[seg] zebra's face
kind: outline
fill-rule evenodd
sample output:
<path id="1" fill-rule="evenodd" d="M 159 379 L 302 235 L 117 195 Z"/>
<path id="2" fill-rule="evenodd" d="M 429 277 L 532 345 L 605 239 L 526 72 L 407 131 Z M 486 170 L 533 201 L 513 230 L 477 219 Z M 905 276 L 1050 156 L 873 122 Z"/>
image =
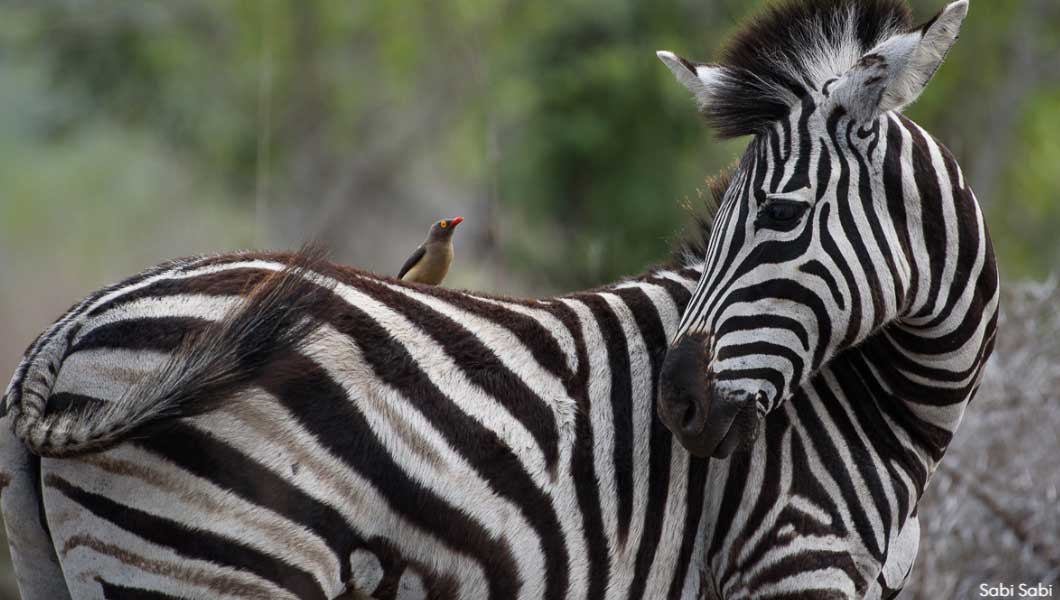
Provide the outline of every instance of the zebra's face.
<path id="1" fill-rule="evenodd" d="M 907 246 L 898 237 L 919 199 L 904 191 L 899 166 L 885 160 L 889 135 L 895 135 L 901 121 L 892 111 L 911 101 L 927 82 L 955 38 L 968 4 L 962 1 L 952 4 L 931 24 L 913 32 L 898 33 L 850 54 L 847 64 L 801 65 L 799 81 L 772 73 L 752 77 L 723 65 L 700 65 L 661 51 L 660 57 L 696 95 L 706 115 L 722 133 L 755 134 L 720 203 L 706 254 L 703 275 L 687 307 L 660 377 L 659 415 L 684 446 L 697 455 L 725 456 L 756 439 L 763 418 L 788 398 L 835 355 L 860 342 L 900 315 L 911 269 Z M 758 89 L 770 76 L 784 81 L 775 88 Z M 768 105 L 754 118 L 756 96 Z M 857 44 L 839 39 L 821 42 Z"/>
<path id="2" fill-rule="evenodd" d="M 869 219 L 888 231 L 888 214 L 869 203 L 867 211 L 862 198 L 878 197 L 883 180 L 876 175 L 851 186 L 851 170 L 858 171 L 858 158 L 866 165 L 878 142 L 880 123 L 864 127 L 836 114 L 827 99 L 814 94 L 785 122 L 753 139 L 720 204 L 706 257 L 704 274 L 684 314 L 678 334 L 667 359 L 660 413 L 670 426 L 694 433 L 685 444 L 698 453 L 725 455 L 756 436 L 761 419 L 787 397 L 834 353 L 864 337 L 845 339 L 856 305 L 868 298 L 882 298 L 880 319 L 892 319 L 901 303 L 892 282 L 862 277 L 846 278 L 843 271 L 852 268 L 853 249 L 867 247 L 863 234 L 873 232 Z M 874 260 L 883 258 L 873 245 Z M 846 285 L 856 280 L 857 290 Z"/>

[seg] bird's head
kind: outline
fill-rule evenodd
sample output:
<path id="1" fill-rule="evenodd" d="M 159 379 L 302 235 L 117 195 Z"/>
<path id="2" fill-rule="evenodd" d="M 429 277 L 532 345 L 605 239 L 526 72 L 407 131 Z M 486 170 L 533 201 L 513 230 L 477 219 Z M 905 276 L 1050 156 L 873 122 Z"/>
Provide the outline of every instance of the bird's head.
<path id="1" fill-rule="evenodd" d="M 446 241 L 450 239 L 458 225 L 464 221 L 463 217 L 459 216 L 448 219 L 438 221 L 432 225 L 428 237 L 428 242 L 437 241 Z"/>

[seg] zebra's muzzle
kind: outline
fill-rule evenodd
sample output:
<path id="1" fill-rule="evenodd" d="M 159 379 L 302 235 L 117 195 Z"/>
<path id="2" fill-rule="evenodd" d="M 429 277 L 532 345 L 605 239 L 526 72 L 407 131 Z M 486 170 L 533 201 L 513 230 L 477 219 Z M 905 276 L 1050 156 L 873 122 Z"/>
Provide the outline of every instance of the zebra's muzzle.
<path id="1" fill-rule="evenodd" d="M 660 379 L 657 410 L 662 421 L 689 452 L 702 457 L 725 458 L 738 448 L 747 447 L 757 436 L 761 418 L 756 395 L 738 391 L 719 389 L 709 368 L 711 361 L 707 336 L 698 333 L 684 336 L 670 349 L 664 362 Z"/>

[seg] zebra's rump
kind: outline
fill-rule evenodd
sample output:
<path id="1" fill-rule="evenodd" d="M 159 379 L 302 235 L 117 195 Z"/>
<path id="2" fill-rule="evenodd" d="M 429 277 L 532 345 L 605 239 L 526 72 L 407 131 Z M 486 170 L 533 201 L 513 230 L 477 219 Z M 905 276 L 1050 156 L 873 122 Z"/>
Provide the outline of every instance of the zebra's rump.
<path id="1" fill-rule="evenodd" d="M 541 488 L 555 477 L 559 440 L 556 415 L 547 402 L 516 385 L 519 380 L 478 341 L 461 338 L 455 326 L 445 331 L 448 345 L 460 344 L 464 360 L 476 354 L 481 369 L 462 372 L 485 390 L 509 389 L 507 397 L 524 402 L 505 415 L 492 415 L 485 396 L 461 405 L 449 398 L 472 382 L 437 377 L 437 372 L 454 365 L 431 364 L 391 319 L 350 304 L 340 311 L 330 298 L 303 299 L 309 290 L 336 293 L 313 274 L 298 272 L 305 284 L 253 309 L 254 322 L 238 322 L 264 286 L 275 285 L 284 263 L 217 260 L 92 303 L 61 337 L 65 345 L 43 415 L 68 428 L 97 414 L 109 415 L 147 381 L 156 389 L 174 363 L 210 362 L 210 352 L 249 372 L 248 377 L 223 379 L 208 368 L 180 379 L 186 403 L 169 402 L 158 410 L 165 420 L 112 442 L 125 442 L 106 452 L 80 452 L 70 460 L 46 461 L 43 474 L 45 505 L 58 517 L 51 530 L 67 571 L 85 574 L 84 596 L 99 595 L 97 586 L 121 586 L 134 566 L 146 587 L 197 597 L 331 597 L 346 588 L 387 595 L 389 589 L 454 596 L 458 578 L 463 597 L 515 597 L 521 581 L 512 546 L 540 543 L 531 534 L 504 535 L 506 522 L 530 521 L 526 531 L 560 530 L 554 510 Z M 226 349 L 244 343 L 270 344 L 302 319 L 314 320 L 282 354 L 274 351 L 250 368 L 240 359 L 255 348 Z M 364 301 L 367 306 L 387 292 L 384 285 L 366 277 Z M 395 540 L 424 548 L 422 556 L 402 554 Z M 277 315 L 298 301 L 299 318 Z M 208 412 L 192 407 L 207 394 Z M 272 328 L 255 339 L 249 328 Z M 447 539 L 450 550 L 429 541 Z"/>

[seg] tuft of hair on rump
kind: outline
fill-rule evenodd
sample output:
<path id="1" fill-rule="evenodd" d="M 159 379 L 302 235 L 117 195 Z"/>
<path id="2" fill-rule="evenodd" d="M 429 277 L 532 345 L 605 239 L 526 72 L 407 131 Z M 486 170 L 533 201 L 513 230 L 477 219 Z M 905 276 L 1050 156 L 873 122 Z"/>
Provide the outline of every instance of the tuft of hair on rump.
<path id="1" fill-rule="evenodd" d="M 712 83 L 711 101 L 701 110 L 712 127 L 722 139 L 755 134 L 784 117 L 806 92 L 808 87 L 819 89 L 828 79 L 840 76 L 857 62 L 861 56 L 892 35 L 909 31 L 913 26 L 912 15 L 906 0 L 782 0 L 773 3 L 732 35 L 721 51 L 717 67 L 721 68 L 720 76 Z"/>
<path id="2" fill-rule="evenodd" d="M 698 189 L 698 202 L 694 204 L 689 200 L 683 206 L 691 215 L 692 221 L 680 238 L 671 256 L 671 263 L 680 268 L 689 266 L 701 262 L 705 256 L 713 228 L 714 218 L 732 181 L 735 166 L 729 166 L 706 180 L 707 194 Z"/>
<path id="3" fill-rule="evenodd" d="M 146 374 L 114 402 L 83 409 L 46 414 L 20 415 L 15 431 L 32 452 L 42 456 L 65 457 L 101 451 L 127 440 L 146 437 L 166 428 L 176 419 L 207 413 L 264 375 L 275 365 L 303 350 L 314 341 L 323 314 L 340 309 L 342 302 L 333 289 L 334 282 L 318 274 L 327 269 L 326 253 L 320 246 L 308 245 L 287 258 L 285 267 L 272 273 L 246 292 L 244 301 L 236 306 L 223 318 L 185 336 L 180 345 L 158 369 Z"/>

